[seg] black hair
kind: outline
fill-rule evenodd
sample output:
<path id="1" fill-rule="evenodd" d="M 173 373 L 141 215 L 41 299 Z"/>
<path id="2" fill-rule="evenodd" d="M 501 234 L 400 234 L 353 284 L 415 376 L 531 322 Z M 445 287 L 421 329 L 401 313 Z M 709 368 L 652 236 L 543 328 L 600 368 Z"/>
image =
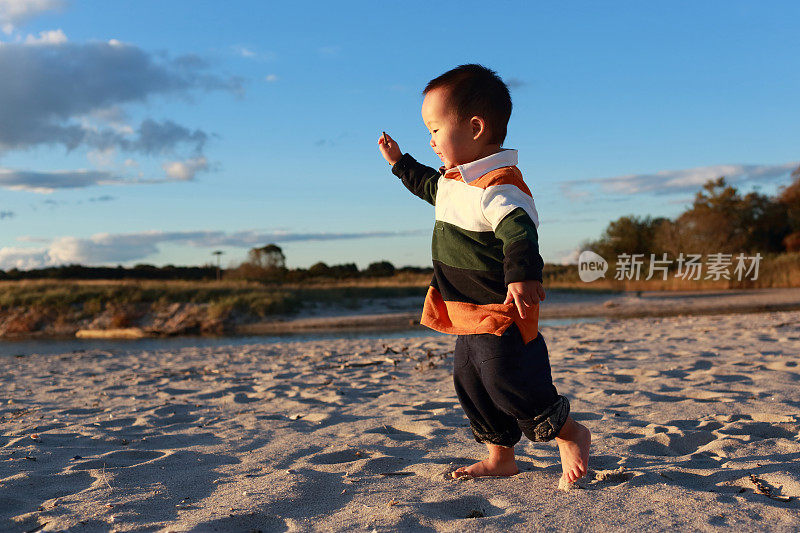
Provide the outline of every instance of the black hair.
<path id="1" fill-rule="evenodd" d="M 507 134 L 507 125 L 511 115 L 512 105 L 509 89 L 495 71 L 478 64 L 464 64 L 448 71 L 430 81 L 422 92 L 423 96 L 434 89 L 441 88 L 448 90 L 448 104 L 455 112 L 458 120 L 465 120 L 475 116 L 481 116 L 486 122 L 491 136 L 489 144 L 502 144 Z"/>

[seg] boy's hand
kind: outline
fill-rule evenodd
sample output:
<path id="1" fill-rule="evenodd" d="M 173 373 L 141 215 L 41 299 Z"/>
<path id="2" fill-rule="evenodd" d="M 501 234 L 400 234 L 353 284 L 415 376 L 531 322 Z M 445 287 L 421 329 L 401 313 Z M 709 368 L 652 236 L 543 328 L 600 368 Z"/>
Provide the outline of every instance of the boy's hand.
<path id="1" fill-rule="evenodd" d="M 524 320 L 527 316 L 526 307 L 532 307 L 545 299 L 545 293 L 542 284 L 536 280 L 527 280 L 525 281 L 509 283 L 507 295 L 504 304 L 515 303 L 520 315 Z"/>
<path id="2" fill-rule="evenodd" d="M 402 152 L 396 142 L 387 134 L 388 143 L 384 143 L 383 134 L 379 137 L 379 148 L 384 158 L 393 166 L 402 156 Z"/>

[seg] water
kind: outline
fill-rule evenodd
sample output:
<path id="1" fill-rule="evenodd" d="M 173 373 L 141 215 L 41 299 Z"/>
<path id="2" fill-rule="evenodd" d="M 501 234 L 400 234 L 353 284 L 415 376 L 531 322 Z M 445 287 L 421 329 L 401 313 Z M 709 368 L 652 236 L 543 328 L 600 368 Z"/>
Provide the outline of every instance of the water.
<path id="1" fill-rule="evenodd" d="M 309 332 L 273 335 L 209 337 L 203 336 L 191 336 L 133 339 L 68 339 L 46 340 L 0 341 L 0 356 L 25 356 L 35 354 L 59 354 L 99 349 L 117 352 L 126 351 L 148 351 L 194 347 L 241 346 L 241 345 L 301 341 L 353 339 L 379 339 L 410 338 L 445 335 L 423 327 L 410 329 L 342 331 L 330 332 Z M 540 320 L 540 326 L 558 326 L 592 322 L 603 322 L 606 318 L 575 318 Z"/>

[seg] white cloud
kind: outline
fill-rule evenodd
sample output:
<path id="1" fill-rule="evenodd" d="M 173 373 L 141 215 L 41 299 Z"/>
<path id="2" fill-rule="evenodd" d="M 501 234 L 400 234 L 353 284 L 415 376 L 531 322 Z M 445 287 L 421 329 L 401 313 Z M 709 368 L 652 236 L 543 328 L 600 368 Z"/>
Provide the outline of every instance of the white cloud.
<path id="1" fill-rule="evenodd" d="M 15 25 L 50 10 L 59 9 L 64 6 L 64 0 L 0 0 L 0 22 L 5 33 L 10 35 L 14 31 Z"/>
<path id="2" fill-rule="evenodd" d="M 44 194 L 49 194 L 61 189 L 72 189 L 96 186 L 121 185 L 136 185 L 157 184 L 180 181 L 189 181 L 193 179 L 196 172 L 208 169 L 208 165 L 204 156 L 184 161 L 175 161 L 164 165 L 169 177 L 152 179 L 144 178 L 142 172 L 138 173 L 138 178 L 125 177 L 119 176 L 109 171 L 84 169 L 47 171 L 27 171 L 4 168 L 0 168 L 0 188 Z M 90 156 L 99 165 L 110 162 L 111 154 L 99 152 Z"/>
<path id="3" fill-rule="evenodd" d="M 256 56 L 256 53 L 251 50 L 250 49 L 243 46 L 234 46 L 233 48 L 236 53 L 242 57 L 251 58 Z"/>
<path id="4" fill-rule="evenodd" d="M 50 264 L 50 258 L 46 249 L 33 249 L 18 247 L 4 247 L 0 249 L 0 269 L 7 270 L 14 268 L 25 270 L 44 267 Z"/>
<path id="5" fill-rule="evenodd" d="M 276 53 L 269 51 L 259 51 L 250 46 L 240 45 L 232 45 L 230 48 L 236 55 L 248 59 L 260 61 L 273 61 L 276 57 Z"/>
<path id="6" fill-rule="evenodd" d="M 577 264 L 579 256 L 582 250 L 576 248 L 567 252 L 563 251 L 556 252 L 560 257 L 560 264 L 565 265 L 570 265 Z"/>
<path id="7" fill-rule="evenodd" d="M 580 200 L 590 196 L 594 197 L 598 191 L 602 193 L 620 195 L 635 195 L 642 194 L 663 195 L 696 192 L 709 180 L 724 176 L 728 184 L 765 181 L 775 181 L 789 175 L 800 163 L 792 162 L 776 165 L 758 165 L 730 164 L 691 168 L 687 169 L 659 171 L 651 174 L 636 174 L 605 178 L 598 178 L 579 180 L 571 180 L 561 183 L 561 193 L 571 200 Z"/>
<path id="8" fill-rule="evenodd" d="M 90 129 L 96 132 L 100 131 L 100 126 L 107 126 L 122 135 L 133 135 L 135 132 L 134 128 L 129 124 L 129 118 L 127 112 L 120 106 L 116 105 L 112 105 L 107 107 L 99 107 L 91 110 L 85 115 L 79 117 L 82 126 L 88 130 Z"/>
<path id="9" fill-rule="evenodd" d="M 205 157 L 202 156 L 181 161 L 175 161 L 164 163 L 162 167 L 167 175 L 174 180 L 187 181 L 194 179 L 196 173 L 200 171 L 204 171 L 208 169 L 208 163 Z"/>
<path id="10" fill-rule="evenodd" d="M 278 80 L 278 76 L 274 74 L 269 74 L 264 77 L 265 81 L 272 83 Z"/>
<path id="11" fill-rule="evenodd" d="M 39 38 L 29 34 L 24 41 L 26 45 L 59 45 L 67 42 L 68 40 L 66 36 L 61 29 L 56 30 L 52 30 L 39 32 Z"/>
<path id="12" fill-rule="evenodd" d="M 91 150 L 87 152 L 87 159 L 96 167 L 108 169 L 114 166 L 115 157 L 117 153 L 115 146 L 110 146 L 104 149 Z"/>
<path id="13" fill-rule="evenodd" d="M 230 233 L 219 231 L 181 231 L 175 232 L 151 231 L 123 234 L 100 233 L 87 238 L 65 236 L 50 240 L 45 246 L 37 248 L 5 247 L 0 248 L 0 269 L 7 270 L 11 268 L 28 269 L 74 263 L 87 265 L 114 264 L 143 259 L 158 252 L 160 244 L 169 243 L 202 248 L 217 248 L 221 246 L 247 248 L 273 243 L 371 238 L 387 238 L 427 233 L 428 230 L 385 232 L 335 233 L 293 233 L 285 231 L 262 232 L 254 229 Z M 23 236 L 16 239 L 21 242 L 43 242 L 43 239 L 30 236 Z"/>

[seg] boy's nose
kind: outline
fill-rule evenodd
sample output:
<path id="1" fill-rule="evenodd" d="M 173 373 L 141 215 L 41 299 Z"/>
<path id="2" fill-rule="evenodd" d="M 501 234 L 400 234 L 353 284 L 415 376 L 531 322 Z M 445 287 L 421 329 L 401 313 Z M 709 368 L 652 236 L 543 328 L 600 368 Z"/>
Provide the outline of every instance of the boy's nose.
<path id="1" fill-rule="evenodd" d="M 431 147 L 434 148 L 436 147 L 435 143 L 433 139 L 431 139 L 430 144 Z"/>

